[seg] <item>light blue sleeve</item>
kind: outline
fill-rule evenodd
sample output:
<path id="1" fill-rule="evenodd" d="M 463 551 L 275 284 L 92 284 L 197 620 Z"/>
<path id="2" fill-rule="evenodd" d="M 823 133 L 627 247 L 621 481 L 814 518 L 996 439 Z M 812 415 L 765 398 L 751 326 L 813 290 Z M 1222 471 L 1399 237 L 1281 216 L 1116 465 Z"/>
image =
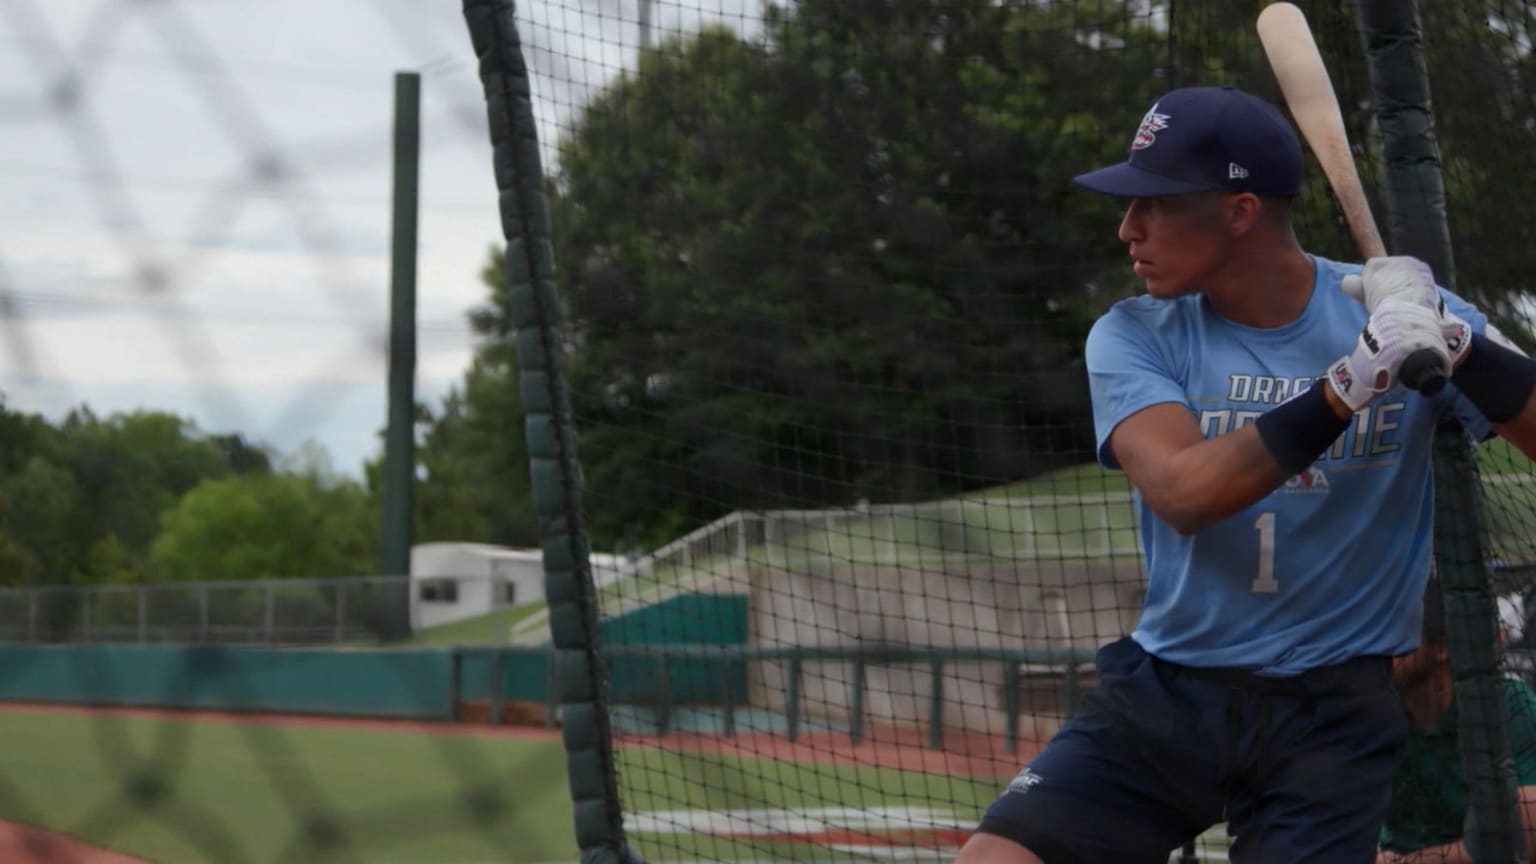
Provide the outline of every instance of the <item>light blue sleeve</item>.
<path id="1" fill-rule="evenodd" d="M 1188 404 L 1185 388 L 1172 375 L 1167 357 L 1150 330 L 1121 308 L 1113 307 L 1093 325 L 1088 337 L 1085 351 L 1095 428 L 1098 460 L 1105 468 L 1116 469 L 1120 467 L 1108 447 L 1109 436 L 1116 426 L 1127 417 L 1151 405 L 1168 402 Z"/>
<path id="2" fill-rule="evenodd" d="M 1492 425 L 1470 401 L 1452 386 L 1448 386 L 1440 395 L 1442 410 L 1449 411 L 1475 441 L 1481 442 L 1494 435 Z M 1474 333 L 1485 334 L 1487 326 L 1487 317 L 1472 304 L 1442 287 L 1440 292 L 1448 311 L 1467 321 Z"/>

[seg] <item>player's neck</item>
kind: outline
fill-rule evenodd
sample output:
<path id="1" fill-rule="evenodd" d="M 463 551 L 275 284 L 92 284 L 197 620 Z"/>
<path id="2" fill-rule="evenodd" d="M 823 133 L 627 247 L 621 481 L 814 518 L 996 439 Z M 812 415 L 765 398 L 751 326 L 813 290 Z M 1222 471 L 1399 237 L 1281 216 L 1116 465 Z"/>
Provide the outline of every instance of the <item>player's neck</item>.
<path id="1" fill-rule="evenodd" d="M 1283 238 L 1254 238 L 1241 249 L 1237 250 L 1217 272 L 1213 273 L 1204 292 L 1216 313 L 1235 323 L 1257 328 L 1272 328 L 1291 323 L 1301 316 L 1310 301 L 1315 281 L 1315 265 L 1290 235 Z"/>

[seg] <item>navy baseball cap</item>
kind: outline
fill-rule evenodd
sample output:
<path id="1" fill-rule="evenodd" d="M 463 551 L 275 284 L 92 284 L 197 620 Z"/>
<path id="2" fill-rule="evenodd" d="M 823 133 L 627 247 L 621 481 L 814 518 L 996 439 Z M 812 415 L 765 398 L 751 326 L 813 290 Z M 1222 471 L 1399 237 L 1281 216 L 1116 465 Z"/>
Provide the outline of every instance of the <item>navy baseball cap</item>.
<path id="1" fill-rule="evenodd" d="M 1302 157 L 1299 141 L 1289 122 L 1271 103 L 1230 86 L 1181 88 L 1165 94 L 1147 112 L 1134 135 L 1128 161 L 1075 177 L 1073 181 L 1088 189 L 1119 197 L 1146 197 L 1176 195 L 1216 189 L 1290 198 L 1299 192 Z"/>

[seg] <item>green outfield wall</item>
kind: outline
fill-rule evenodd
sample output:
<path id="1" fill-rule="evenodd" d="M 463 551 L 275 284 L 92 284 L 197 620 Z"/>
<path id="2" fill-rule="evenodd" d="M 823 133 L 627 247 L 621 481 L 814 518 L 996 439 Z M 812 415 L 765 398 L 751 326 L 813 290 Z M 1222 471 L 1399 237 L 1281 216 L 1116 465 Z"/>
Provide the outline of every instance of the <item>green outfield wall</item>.
<path id="1" fill-rule="evenodd" d="M 93 643 L 56 645 L 0 644 L 0 700 L 72 704 L 450 720 L 461 702 L 548 701 L 552 671 L 549 646 L 465 646 L 417 649 L 304 649 L 222 645 L 154 645 Z M 746 596 L 690 592 L 630 611 L 603 623 L 605 641 L 612 646 L 743 646 L 746 641 Z M 619 701 L 678 703 L 740 703 L 746 694 L 746 661 L 737 657 L 668 656 L 664 653 L 615 657 L 614 692 Z"/>
<path id="2" fill-rule="evenodd" d="M 154 646 L 90 644 L 42 646 L 0 644 L 0 699 L 94 705 L 352 715 L 428 719 L 452 718 L 451 651 L 277 649 L 215 645 Z"/>

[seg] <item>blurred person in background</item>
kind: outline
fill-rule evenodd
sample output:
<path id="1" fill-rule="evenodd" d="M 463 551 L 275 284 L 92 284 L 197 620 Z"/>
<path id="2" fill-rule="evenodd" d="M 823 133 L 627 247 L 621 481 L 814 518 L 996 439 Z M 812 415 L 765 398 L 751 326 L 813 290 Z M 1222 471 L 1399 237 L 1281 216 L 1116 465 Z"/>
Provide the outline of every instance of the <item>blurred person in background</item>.
<path id="1" fill-rule="evenodd" d="M 1453 677 L 1448 658 L 1443 596 L 1437 579 L 1429 580 L 1425 595 L 1421 645 L 1417 650 L 1393 659 L 1393 680 L 1401 696 L 1411 729 L 1397 756 L 1391 805 L 1383 828 L 1377 864 L 1459 864 L 1473 861 L 1463 842 L 1468 793 L 1461 757 Z M 1536 857 L 1536 693 L 1516 677 L 1505 677 L 1504 684 L 1508 737 L 1519 791 L 1519 808 L 1526 835 L 1525 854 L 1528 860 Z"/>

